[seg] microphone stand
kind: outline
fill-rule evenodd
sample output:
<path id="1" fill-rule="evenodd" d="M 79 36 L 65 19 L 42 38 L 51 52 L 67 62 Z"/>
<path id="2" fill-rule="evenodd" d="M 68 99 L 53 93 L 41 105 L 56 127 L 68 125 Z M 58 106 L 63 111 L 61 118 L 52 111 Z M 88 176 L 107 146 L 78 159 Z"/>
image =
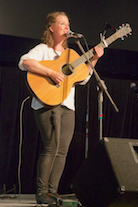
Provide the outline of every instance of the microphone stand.
<path id="1" fill-rule="evenodd" d="M 80 49 L 84 55 L 86 59 L 90 65 L 94 73 L 96 79 L 99 85 L 99 89 L 98 102 L 98 112 L 99 128 L 99 139 L 101 140 L 103 139 L 102 134 L 102 124 L 103 114 L 102 110 L 103 96 L 103 92 L 105 92 L 107 96 L 114 108 L 116 112 L 119 112 L 119 110 L 111 97 L 107 90 L 107 88 L 104 82 L 104 81 L 101 80 L 97 72 L 93 66 L 90 60 L 89 59 L 88 55 L 86 54 L 79 40 L 79 38 L 77 38 L 76 41 L 77 44 Z M 104 44 L 104 39 L 103 42 Z M 105 45 L 106 47 L 106 44 Z"/>

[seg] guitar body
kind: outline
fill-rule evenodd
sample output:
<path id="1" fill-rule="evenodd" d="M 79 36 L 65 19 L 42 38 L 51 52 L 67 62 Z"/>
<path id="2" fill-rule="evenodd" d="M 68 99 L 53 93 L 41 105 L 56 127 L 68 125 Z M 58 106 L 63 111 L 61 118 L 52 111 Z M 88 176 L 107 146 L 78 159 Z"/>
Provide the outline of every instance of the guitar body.
<path id="1" fill-rule="evenodd" d="M 64 81 L 60 83 L 57 86 L 53 81 L 53 80 L 48 77 L 43 76 L 29 72 L 27 74 L 27 81 L 30 88 L 34 95 L 43 103 L 47 105 L 52 106 L 58 105 L 64 101 L 67 98 L 74 83 L 82 81 L 88 76 L 88 69 L 85 63 L 81 63 L 80 65 L 75 68 L 71 69 L 73 70 L 72 72 L 68 69 L 67 64 L 67 63 L 71 63 L 78 59 L 80 57 L 77 52 L 71 49 L 66 49 L 57 60 L 47 61 L 42 61 L 39 63 L 55 71 L 59 72 L 64 75 Z"/>

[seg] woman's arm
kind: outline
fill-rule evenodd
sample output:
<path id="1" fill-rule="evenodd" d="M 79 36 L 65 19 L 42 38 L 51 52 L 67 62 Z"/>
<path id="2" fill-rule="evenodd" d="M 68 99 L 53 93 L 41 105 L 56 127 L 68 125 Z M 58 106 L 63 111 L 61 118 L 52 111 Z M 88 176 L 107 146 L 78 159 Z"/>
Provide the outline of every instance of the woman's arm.
<path id="1" fill-rule="evenodd" d="M 34 59 L 26 59 L 28 60 L 23 60 L 22 64 L 25 69 L 33 73 L 35 73 L 41 75 L 50 77 L 55 83 L 59 83 L 64 80 L 64 77 L 58 72 L 44 66 Z"/>

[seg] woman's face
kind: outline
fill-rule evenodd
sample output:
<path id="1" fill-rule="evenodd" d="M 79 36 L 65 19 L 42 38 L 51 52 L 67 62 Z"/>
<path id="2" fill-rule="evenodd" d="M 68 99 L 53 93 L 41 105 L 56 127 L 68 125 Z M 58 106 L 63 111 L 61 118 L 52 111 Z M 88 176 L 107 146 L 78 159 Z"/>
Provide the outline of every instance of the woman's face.
<path id="1" fill-rule="evenodd" d="M 62 39 L 65 39 L 67 33 L 70 29 L 70 24 L 68 19 L 67 16 L 63 15 L 58 15 L 60 16 L 57 16 L 55 24 L 50 27 L 50 31 L 52 32 L 53 38 L 58 38 L 65 37 Z"/>

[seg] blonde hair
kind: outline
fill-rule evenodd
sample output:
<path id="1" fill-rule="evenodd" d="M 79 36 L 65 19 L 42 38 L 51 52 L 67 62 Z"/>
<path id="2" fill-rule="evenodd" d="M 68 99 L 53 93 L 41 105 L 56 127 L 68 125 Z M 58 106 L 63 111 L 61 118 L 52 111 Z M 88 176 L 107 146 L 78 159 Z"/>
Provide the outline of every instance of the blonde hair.
<path id="1" fill-rule="evenodd" d="M 57 12 L 49 13 L 46 18 L 46 25 L 43 35 L 41 39 L 43 43 L 47 44 L 48 46 L 53 48 L 54 46 L 54 42 L 52 37 L 52 33 L 49 28 L 53 25 L 55 24 L 57 16 L 62 15 L 66 16 L 68 18 L 67 14 L 65 12 L 59 11 Z M 67 41 L 66 39 L 63 43 L 63 46 L 66 50 L 67 46 L 68 48 Z"/>

